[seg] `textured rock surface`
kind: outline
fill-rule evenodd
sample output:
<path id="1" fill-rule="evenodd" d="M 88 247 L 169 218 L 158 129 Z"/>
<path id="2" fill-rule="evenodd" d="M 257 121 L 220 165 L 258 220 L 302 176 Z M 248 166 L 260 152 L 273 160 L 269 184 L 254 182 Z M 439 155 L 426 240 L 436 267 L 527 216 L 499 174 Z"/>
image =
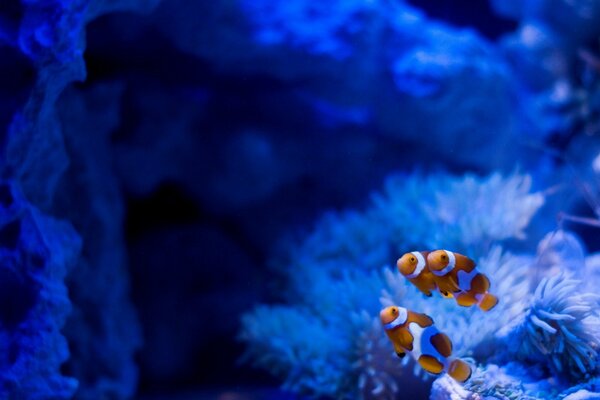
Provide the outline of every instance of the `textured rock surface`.
<path id="1" fill-rule="evenodd" d="M 3 355 L 0 360 L 0 397 L 13 399 L 20 398 L 44 398 L 67 399 L 73 395 L 78 385 L 77 380 L 63 375 L 60 368 L 69 356 L 67 341 L 61 332 L 71 308 L 64 279 L 76 262 L 82 241 L 70 224 L 46 216 L 28 202 L 14 182 L 2 181 L 0 185 L 0 346 Z"/>
<path id="2" fill-rule="evenodd" d="M 2 185 L 2 197 L 7 203 L 13 193 L 14 205 L 2 211 L 3 224 L 8 224 L 3 236 L 13 253 L 3 252 L 7 295 L 6 333 L 2 333 L 7 365 L 2 368 L 3 383 L 0 392 L 1 398 L 71 398 L 76 392 L 77 398 L 123 398 L 133 395 L 136 383 L 136 369 L 133 363 L 133 351 L 139 346 L 140 338 L 135 316 L 127 298 L 127 281 L 121 223 L 122 205 L 112 200 L 119 198 L 118 190 L 103 171 L 105 161 L 103 152 L 95 153 L 94 145 L 102 141 L 112 126 L 99 124 L 98 133 L 88 131 L 86 123 L 76 119 L 90 116 L 84 107 L 81 114 L 71 115 L 76 121 L 60 119 L 56 104 L 64 89 L 71 83 L 85 78 L 83 51 L 85 46 L 84 31 L 87 22 L 105 12 L 116 10 L 148 10 L 157 3 L 128 1 L 93 2 L 85 0 L 69 2 L 50 0 L 11 2 L 0 9 L 0 41 L 3 53 L 17 61 L 13 67 L 6 65 L 7 71 L 20 70 L 11 87 L 18 95 L 7 101 L 11 111 L 1 115 L 3 134 L 1 143 L 0 171 L 14 182 L 13 186 Z M 49 214 L 71 221 L 77 232 L 67 223 L 45 216 Z M 89 203 L 82 200 L 87 194 Z M 68 285 L 71 302 L 67 296 Z"/>
<path id="3" fill-rule="evenodd" d="M 155 16 L 158 26 L 183 51 L 209 61 L 215 68 L 228 74 L 275 77 L 288 85 L 303 82 L 302 88 L 316 112 L 329 111 L 321 117 L 326 122 L 333 112 L 337 117 L 352 115 L 351 120 L 403 143 L 420 143 L 419 135 L 423 132 L 442 148 L 457 142 L 466 147 L 490 148 L 503 145 L 510 137 L 514 124 L 511 112 L 511 84 L 504 63 L 492 46 L 472 31 L 458 29 L 426 19 L 421 12 L 403 2 L 369 1 L 333 1 L 319 6 L 303 0 L 284 2 L 253 1 L 202 3 L 185 0 L 162 2 Z M 460 165 L 497 166 L 503 162 L 501 155 L 485 151 L 461 154 L 460 159 L 451 159 L 451 155 L 440 151 L 439 159 Z M 206 17 L 201 25 L 182 16 L 191 9 Z M 223 43 L 220 47 L 206 45 L 213 41 Z"/>
<path id="4" fill-rule="evenodd" d="M 53 207 L 56 213 L 62 217 L 71 220 L 83 239 L 82 255 L 67 281 L 74 306 L 64 331 L 69 340 L 71 357 L 64 368 L 80 380 L 80 388 L 76 398 L 95 399 L 107 396 L 111 398 L 125 398 L 134 395 L 137 379 L 137 367 L 133 358 L 134 353 L 141 345 L 141 334 L 135 311 L 129 299 L 129 280 L 123 228 L 124 218 L 123 199 L 116 179 L 111 173 L 112 159 L 109 147 L 110 134 L 119 121 L 119 96 L 122 90 L 118 85 L 103 85 L 84 91 L 71 89 L 64 93 L 58 104 L 59 114 L 70 164 L 59 184 Z"/>

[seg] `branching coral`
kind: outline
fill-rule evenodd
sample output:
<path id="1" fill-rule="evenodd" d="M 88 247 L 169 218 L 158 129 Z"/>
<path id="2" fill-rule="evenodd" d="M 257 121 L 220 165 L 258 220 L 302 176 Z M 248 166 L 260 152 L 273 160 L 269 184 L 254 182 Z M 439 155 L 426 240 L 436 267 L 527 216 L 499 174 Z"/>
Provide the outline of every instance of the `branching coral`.
<path id="1" fill-rule="evenodd" d="M 371 205 L 364 212 L 329 213 L 306 240 L 291 251 L 290 259 L 283 270 L 290 285 L 285 297 L 291 306 L 262 306 L 243 318 L 242 340 L 248 343 L 248 356 L 258 364 L 284 379 L 286 387 L 294 391 L 345 398 L 394 398 L 399 386 L 419 387 L 420 378 L 405 371 L 415 365 L 399 362 L 386 341 L 376 318 L 382 304 L 397 303 L 433 316 L 441 330 L 448 331 L 454 342 L 456 355 L 473 354 L 484 342 L 496 340 L 496 335 L 527 306 L 529 283 L 524 266 L 531 262 L 530 258 L 512 255 L 489 245 L 511 237 L 521 237 L 529 220 L 543 201 L 543 195 L 529 192 L 529 179 L 516 174 L 506 178 L 496 175 L 481 179 L 470 176 L 459 178 L 442 175 L 426 177 L 416 174 L 411 176 L 395 176 L 390 178 L 383 193 L 374 195 Z M 434 246 L 469 248 L 476 249 L 481 270 L 491 278 L 493 290 L 502 299 L 496 309 L 484 315 L 480 310 L 457 308 L 454 302 L 438 297 L 426 299 L 395 272 L 381 266 L 390 264 L 404 251 Z M 474 216 L 464 215 L 469 204 L 476 204 Z M 474 246 L 477 239 L 485 245 Z M 478 332 L 472 336 L 465 332 Z"/>
<path id="2" fill-rule="evenodd" d="M 509 347 L 515 354 L 517 358 L 531 362 L 547 363 L 556 375 L 579 379 L 591 376 L 598 370 L 597 360 L 600 343 L 600 318 L 595 307 L 599 295 L 579 292 L 578 288 L 582 282 L 567 277 L 564 273 L 548 278 L 544 278 L 535 291 L 533 302 L 521 321 L 510 334 L 508 341 Z"/>

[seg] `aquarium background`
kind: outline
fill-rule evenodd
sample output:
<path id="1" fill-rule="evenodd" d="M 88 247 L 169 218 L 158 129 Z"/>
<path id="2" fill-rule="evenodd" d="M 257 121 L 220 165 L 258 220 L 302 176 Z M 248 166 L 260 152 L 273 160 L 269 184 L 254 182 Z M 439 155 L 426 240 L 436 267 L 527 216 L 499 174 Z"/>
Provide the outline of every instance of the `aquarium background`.
<path id="1" fill-rule="evenodd" d="M 0 399 L 289 399 L 312 398 L 369 399 L 463 399 L 600 399 L 600 312 L 598 292 L 600 281 L 600 1 L 589 0 L 461 1 L 405 0 L 161 0 L 3 0 L 0 11 Z M 397 273 L 394 261 L 406 251 L 446 248 L 471 256 L 489 277 L 500 304 L 489 313 L 461 307 L 438 296 L 427 299 Z M 454 343 L 454 352 L 477 366 L 467 385 L 426 375 L 410 359 L 398 360 L 378 321 L 379 309 L 392 303 L 429 314 Z"/>

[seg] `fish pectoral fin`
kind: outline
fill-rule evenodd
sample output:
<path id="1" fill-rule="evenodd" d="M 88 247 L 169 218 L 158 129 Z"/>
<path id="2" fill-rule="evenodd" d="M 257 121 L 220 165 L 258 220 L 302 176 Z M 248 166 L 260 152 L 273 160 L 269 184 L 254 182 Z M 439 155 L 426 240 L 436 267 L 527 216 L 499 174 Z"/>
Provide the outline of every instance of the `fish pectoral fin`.
<path id="1" fill-rule="evenodd" d="M 432 318 L 426 314 L 422 313 L 414 313 L 414 317 L 416 322 L 422 327 L 432 326 L 434 322 Z"/>
<path id="2" fill-rule="evenodd" d="M 413 343 L 414 339 L 411 333 L 406 329 L 401 329 L 399 332 L 399 345 L 398 347 L 404 350 L 405 349 L 409 351 L 413 351 Z"/>
<path id="3" fill-rule="evenodd" d="M 403 358 L 406 356 L 406 352 L 405 349 L 400 346 L 400 344 L 396 344 L 395 342 L 394 347 L 394 349 L 396 354 L 399 358 Z"/>
<path id="4" fill-rule="evenodd" d="M 430 290 L 425 289 L 415 285 L 419 290 L 421 292 L 426 296 L 429 297 L 431 297 L 432 294 Z"/>
<path id="5" fill-rule="evenodd" d="M 452 276 L 448 276 L 448 282 L 452 288 L 451 292 L 452 291 L 459 291 L 461 290 L 458 284 L 454 279 Z"/>

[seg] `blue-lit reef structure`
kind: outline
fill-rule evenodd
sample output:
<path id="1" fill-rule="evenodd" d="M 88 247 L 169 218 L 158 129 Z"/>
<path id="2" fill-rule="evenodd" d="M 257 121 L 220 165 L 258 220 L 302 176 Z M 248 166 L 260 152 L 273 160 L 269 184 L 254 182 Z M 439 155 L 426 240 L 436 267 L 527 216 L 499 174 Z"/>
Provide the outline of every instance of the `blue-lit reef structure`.
<path id="1" fill-rule="evenodd" d="M 5 0 L 0 7 L 0 399 L 122 399 L 157 395 L 168 398 L 180 389 L 212 384 L 228 387 L 282 386 L 273 396 L 349 399 L 600 399 L 600 149 L 600 1 L 590 0 L 502 0 L 449 2 L 394 0 Z M 445 248 L 470 256 L 490 279 L 499 304 L 490 311 L 460 307 L 436 294 L 427 298 L 398 273 L 394 262 L 404 252 Z M 379 320 L 379 310 L 394 303 L 429 315 L 452 340 L 455 354 L 473 364 L 473 375 L 463 385 L 445 375 L 429 376 L 409 357 L 397 358 Z"/>

